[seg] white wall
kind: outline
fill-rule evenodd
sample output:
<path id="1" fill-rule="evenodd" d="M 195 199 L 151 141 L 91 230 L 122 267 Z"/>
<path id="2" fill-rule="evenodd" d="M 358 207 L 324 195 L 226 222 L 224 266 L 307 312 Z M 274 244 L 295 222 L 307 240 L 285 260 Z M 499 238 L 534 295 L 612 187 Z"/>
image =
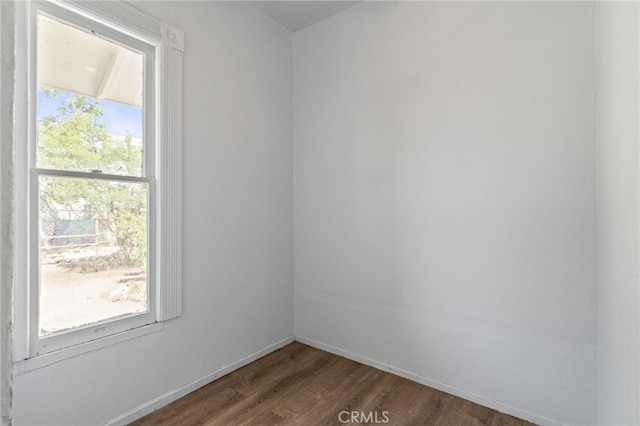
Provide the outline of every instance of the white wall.
<path id="1" fill-rule="evenodd" d="M 184 316 L 166 323 L 162 331 L 26 373 L 15 378 L 14 421 L 16 425 L 101 424 L 293 335 L 292 243 L 291 34 L 248 4 L 224 2 L 140 2 L 137 7 L 185 30 L 184 101 Z"/>
<path id="2" fill-rule="evenodd" d="M 592 4 L 567 2 L 524 3 L 364 2 L 332 18 L 294 34 L 294 129 L 295 303 L 296 335 L 337 351 L 395 368 L 424 382 L 541 423 L 593 424 L 596 420 L 596 355 L 594 74 Z"/>
<path id="3" fill-rule="evenodd" d="M 640 333 L 638 274 L 639 248 L 638 170 L 639 110 L 638 99 L 640 95 L 638 59 L 639 16 L 638 3 L 605 2 L 596 4 L 597 100 L 598 112 L 597 121 L 598 249 L 598 425 L 640 425 L 640 350 L 638 340 Z"/>
<path id="4" fill-rule="evenodd" d="M 220 2 L 141 2 L 136 6 L 185 29 L 187 41 L 185 60 L 184 316 L 167 324 L 163 331 L 16 376 L 14 424 L 97 424 L 108 421 L 292 335 L 292 128 L 295 134 L 295 287 L 296 333 L 303 339 L 377 363 L 465 397 L 538 422 L 639 424 L 638 271 L 638 4 L 597 4 L 594 24 L 591 5 L 584 3 L 364 3 L 294 35 L 294 123 L 291 119 L 291 35 L 247 4 Z M 598 267 L 598 384 L 596 392 L 596 258 Z M 2 175 L 3 197 L 9 185 Z"/>

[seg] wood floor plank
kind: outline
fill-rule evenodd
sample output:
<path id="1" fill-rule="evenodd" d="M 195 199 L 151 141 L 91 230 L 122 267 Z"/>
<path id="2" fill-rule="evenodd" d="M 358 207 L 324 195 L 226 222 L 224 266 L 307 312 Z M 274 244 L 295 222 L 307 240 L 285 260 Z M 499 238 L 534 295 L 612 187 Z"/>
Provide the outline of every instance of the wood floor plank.
<path id="1" fill-rule="evenodd" d="M 187 395 L 135 422 L 133 426 L 165 425 L 170 426 L 188 426 L 197 425 L 218 426 L 323 425 L 366 424 L 456 426 L 524 426 L 530 423 L 394 375 L 300 343 L 294 342 Z"/>

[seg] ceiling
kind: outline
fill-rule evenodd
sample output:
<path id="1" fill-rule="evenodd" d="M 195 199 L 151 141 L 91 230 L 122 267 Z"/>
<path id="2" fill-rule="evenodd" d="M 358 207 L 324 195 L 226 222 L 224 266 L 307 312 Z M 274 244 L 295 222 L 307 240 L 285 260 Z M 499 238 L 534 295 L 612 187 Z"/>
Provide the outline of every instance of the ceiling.
<path id="1" fill-rule="evenodd" d="M 360 1 L 344 1 L 340 0 L 326 1 L 303 0 L 301 1 L 250 1 L 253 5 L 285 27 L 292 32 L 302 29 L 336 14 L 341 11 L 359 2 Z"/>

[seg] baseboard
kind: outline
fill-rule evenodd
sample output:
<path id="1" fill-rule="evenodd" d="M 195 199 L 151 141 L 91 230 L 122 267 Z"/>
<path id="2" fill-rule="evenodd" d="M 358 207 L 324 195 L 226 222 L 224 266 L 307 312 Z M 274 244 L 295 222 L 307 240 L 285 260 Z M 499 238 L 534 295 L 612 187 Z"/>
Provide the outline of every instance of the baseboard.
<path id="1" fill-rule="evenodd" d="M 188 394 L 208 384 L 213 381 L 234 371 L 274 351 L 279 349 L 296 340 L 294 334 L 267 347 L 235 362 L 219 369 L 203 377 L 180 388 L 171 391 L 160 397 L 143 404 L 132 410 L 104 424 L 106 426 L 124 426 Z"/>
<path id="2" fill-rule="evenodd" d="M 215 380 L 228 374 L 260 358 L 295 341 L 341 356 L 408 379 L 501 412 L 544 426 L 561 426 L 562 424 L 552 420 L 511 406 L 503 403 L 450 386 L 368 358 L 301 336 L 292 335 L 286 338 L 235 362 L 219 369 L 187 385 L 169 392 L 162 396 L 143 404 L 111 421 L 106 422 L 104 426 L 124 426 L 210 383 Z"/>
<path id="3" fill-rule="evenodd" d="M 503 403 L 450 386 L 409 372 L 402 369 L 387 365 L 357 354 L 352 353 L 302 336 L 296 336 L 296 341 L 361 363 L 408 379 L 413 381 L 465 399 L 478 404 L 512 416 L 532 422 L 539 425 L 550 426 L 559 426 L 563 424 L 552 420 L 511 406 Z"/>

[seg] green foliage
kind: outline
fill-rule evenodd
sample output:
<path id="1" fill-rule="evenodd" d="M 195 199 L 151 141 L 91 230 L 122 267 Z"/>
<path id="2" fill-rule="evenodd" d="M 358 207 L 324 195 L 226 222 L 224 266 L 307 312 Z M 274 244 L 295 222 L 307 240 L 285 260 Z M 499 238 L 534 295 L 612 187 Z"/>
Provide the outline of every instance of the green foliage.
<path id="1" fill-rule="evenodd" d="M 114 233 L 116 240 L 118 246 L 122 248 L 121 252 L 122 262 L 127 265 L 133 265 L 140 266 L 144 264 L 146 251 L 145 253 L 146 244 L 144 244 L 146 235 L 145 232 L 145 216 L 138 214 L 134 214 L 129 210 L 125 210 L 117 215 L 115 225 Z"/>
<path id="2" fill-rule="evenodd" d="M 86 171 L 99 170 L 104 173 L 141 176 L 142 154 L 141 146 L 133 142 L 133 138 L 129 134 L 123 138 L 115 138 L 107 133 L 105 124 L 99 120 L 103 113 L 99 103 L 95 100 L 88 97 L 49 90 L 43 93 L 49 97 L 62 99 L 62 104 L 56 116 L 48 116 L 42 119 L 39 125 L 37 162 L 39 167 L 63 170 Z"/>
<path id="3" fill-rule="evenodd" d="M 108 133 L 105 124 L 99 119 L 104 114 L 98 101 L 87 97 L 44 88 L 42 92 L 44 96 L 61 99 L 61 105 L 55 116 L 47 116 L 39 122 L 38 131 L 37 164 L 39 168 L 133 176 L 140 176 L 142 169 L 142 146 L 129 135 L 122 137 L 114 137 Z M 61 212 L 73 212 L 73 219 L 100 219 L 109 224 L 110 230 L 120 249 L 118 259 L 122 265 L 143 266 L 146 259 L 146 186 L 142 183 L 48 176 L 40 179 L 40 208 L 43 219 L 50 220 L 62 219 Z"/>

